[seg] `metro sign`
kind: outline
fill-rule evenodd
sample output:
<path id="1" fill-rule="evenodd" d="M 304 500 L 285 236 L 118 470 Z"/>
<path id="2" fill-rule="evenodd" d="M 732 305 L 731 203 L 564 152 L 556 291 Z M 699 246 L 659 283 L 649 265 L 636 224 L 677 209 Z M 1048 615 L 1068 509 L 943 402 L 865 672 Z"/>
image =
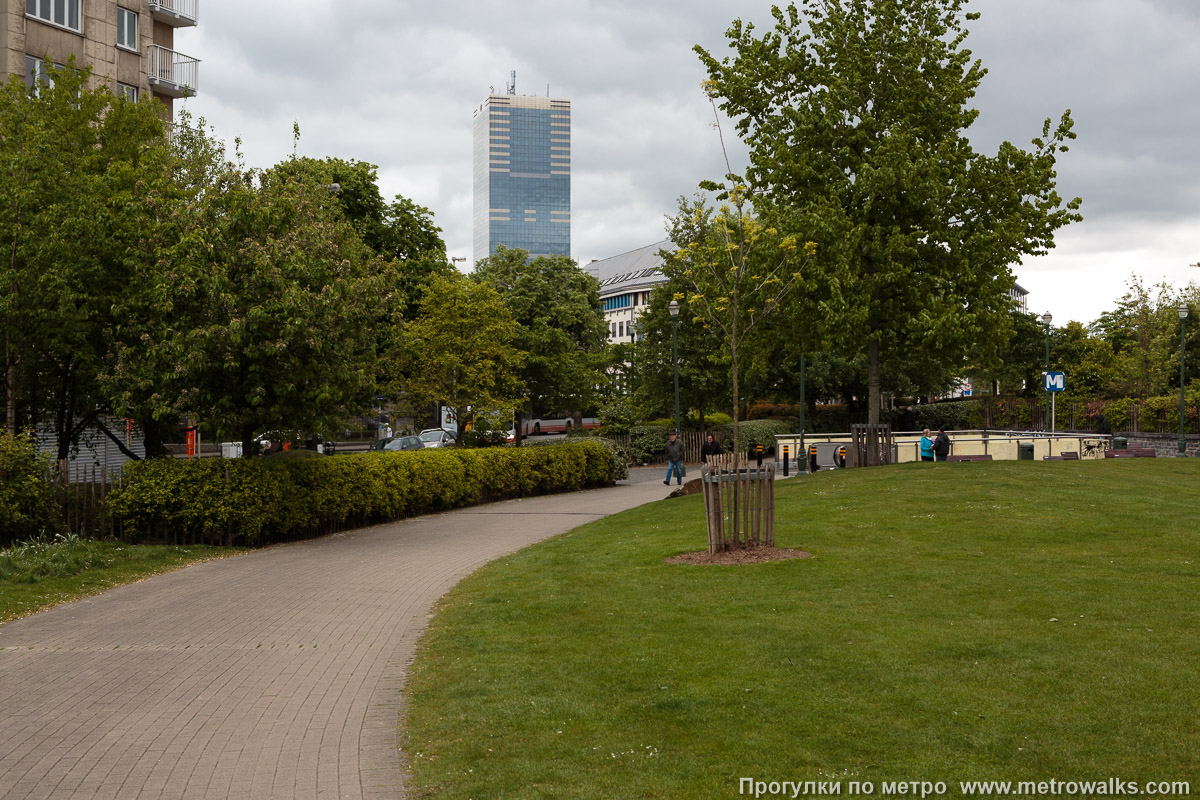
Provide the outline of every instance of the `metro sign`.
<path id="1" fill-rule="evenodd" d="M 1061 392 L 1065 390 L 1065 373 L 1061 372 L 1046 372 L 1044 375 L 1045 390 L 1049 392 Z"/>

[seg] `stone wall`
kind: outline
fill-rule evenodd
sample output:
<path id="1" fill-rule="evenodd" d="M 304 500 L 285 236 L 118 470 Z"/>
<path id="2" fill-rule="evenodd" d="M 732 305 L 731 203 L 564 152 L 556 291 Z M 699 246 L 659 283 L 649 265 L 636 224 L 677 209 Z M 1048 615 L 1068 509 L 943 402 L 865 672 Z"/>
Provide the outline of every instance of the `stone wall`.
<path id="1" fill-rule="evenodd" d="M 1127 438 L 1129 447 L 1143 447 L 1155 449 L 1157 457 L 1178 457 L 1178 433 L 1170 434 L 1117 432 L 1113 435 Z M 1186 453 L 1188 457 L 1200 457 L 1200 436 L 1192 434 L 1186 436 L 1185 441 Z"/>

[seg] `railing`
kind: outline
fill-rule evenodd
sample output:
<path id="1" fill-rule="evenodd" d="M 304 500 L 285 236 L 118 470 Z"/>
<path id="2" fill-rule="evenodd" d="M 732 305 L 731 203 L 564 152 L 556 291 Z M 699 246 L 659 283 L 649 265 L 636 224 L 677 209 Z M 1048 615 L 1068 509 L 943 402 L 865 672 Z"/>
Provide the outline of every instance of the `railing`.
<path id="1" fill-rule="evenodd" d="M 158 45 L 149 45 L 147 52 L 147 72 L 150 85 L 156 91 L 174 97 L 193 96 L 196 92 L 198 81 L 198 68 L 199 60 Z"/>
<path id="2" fill-rule="evenodd" d="M 1040 461 L 1046 456 L 1057 456 L 1064 452 L 1077 453 L 1081 459 L 1103 458 L 1103 452 L 1111 447 L 1112 436 L 1088 433 L 1052 433 L 1040 431 L 980 430 L 946 431 L 951 441 L 951 455 L 990 455 L 996 460 L 1020 460 L 1021 445 L 1033 446 L 1032 457 Z M 840 444 L 852 449 L 854 439 L 851 433 L 805 434 L 803 440 L 800 434 L 776 435 L 777 454 L 786 445 L 803 470 L 809 453 L 801 451 L 817 445 Z M 900 432 L 892 434 L 891 444 L 893 463 L 920 461 L 920 444 L 921 432 Z"/>
<path id="3" fill-rule="evenodd" d="M 198 6 L 199 0 L 149 0 L 149 9 L 152 16 L 157 20 L 174 27 L 179 27 L 196 25 L 198 20 Z"/>

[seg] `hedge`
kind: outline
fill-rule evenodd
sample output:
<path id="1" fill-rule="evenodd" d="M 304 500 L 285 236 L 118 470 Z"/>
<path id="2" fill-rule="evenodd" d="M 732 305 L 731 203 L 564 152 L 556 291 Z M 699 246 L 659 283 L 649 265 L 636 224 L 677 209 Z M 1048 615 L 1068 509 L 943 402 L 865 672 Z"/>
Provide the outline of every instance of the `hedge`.
<path id="1" fill-rule="evenodd" d="M 123 486 L 108 497 L 108 513 L 121 524 L 125 536 L 130 539 L 255 546 L 492 501 L 609 485 L 622 476 L 615 474 L 610 450 L 596 441 L 582 441 L 537 448 L 438 449 L 410 452 L 378 452 L 332 457 L 199 460 L 194 462 L 157 459 L 126 465 Z"/>
<path id="2" fill-rule="evenodd" d="M 0 547 L 44 535 L 48 536 L 62 531 L 65 527 L 61 511 L 54 498 L 53 481 L 53 464 L 49 455 L 38 453 L 33 437 L 24 435 L 14 436 L 5 431 L 0 433 Z"/>

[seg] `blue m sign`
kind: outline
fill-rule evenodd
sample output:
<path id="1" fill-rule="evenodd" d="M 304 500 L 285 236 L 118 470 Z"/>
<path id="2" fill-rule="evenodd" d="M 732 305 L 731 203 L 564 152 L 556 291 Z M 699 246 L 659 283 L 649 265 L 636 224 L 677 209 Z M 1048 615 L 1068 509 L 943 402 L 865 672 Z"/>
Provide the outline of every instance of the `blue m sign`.
<path id="1" fill-rule="evenodd" d="M 1062 372 L 1048 372 L 1044 374 L 1045 380 L 1045 390 L 1052 392 L 1060 392 L 1065 390 L 1065 374 Z"/>

